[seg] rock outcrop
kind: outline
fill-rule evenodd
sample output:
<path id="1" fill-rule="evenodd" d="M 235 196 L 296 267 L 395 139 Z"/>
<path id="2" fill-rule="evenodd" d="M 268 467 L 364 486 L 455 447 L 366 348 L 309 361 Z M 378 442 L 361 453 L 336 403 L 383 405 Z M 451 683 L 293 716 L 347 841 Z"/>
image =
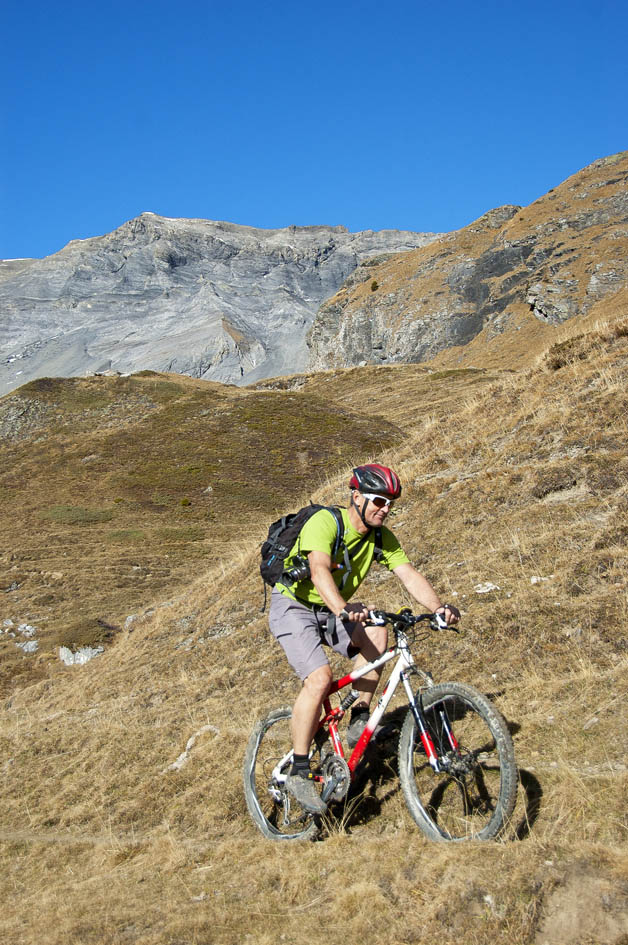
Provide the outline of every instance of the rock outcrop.
<path id="1" fill-rule="evenodd" d="M 372 265 L 368 260 L 356 269 L 336 296 L 322 305 L 307 340 L 311 351 L 310 370 L 367 363 L 422 362 L 453 346 L 464 346 L 481 334 L 488 340 L 514 326 L 514 319 L 526 315 L 547 324 L 559 324 L 572 317 L 587 314 L 593 306 L 628 286 L 628 151 L 593 163 L 526 208 L 508 206 L 493 210 L 460 231 L 443 235 L 426 247 Z"/>
<path id="2" fill-rule="evenodd" d="M 145 369 L 175 372 L 225 382 L 243 383 L 304 368 L 307 360 L 306 334 L 322 301 L 334 294 L 357 265 L 367 257 L 409 250 L 429 243 L 435 235 L 394 231 L 350 233 L 343 227 L 314 226 L 267 230 L 202 220 L 168 219 L 147 212 L 105 236 L 72 242 L 58 253 L 40 260 L 8 260 L 0 263 L 0 395 L 38 376 L 69 376 L 111 370 L 125 373 Z"/>

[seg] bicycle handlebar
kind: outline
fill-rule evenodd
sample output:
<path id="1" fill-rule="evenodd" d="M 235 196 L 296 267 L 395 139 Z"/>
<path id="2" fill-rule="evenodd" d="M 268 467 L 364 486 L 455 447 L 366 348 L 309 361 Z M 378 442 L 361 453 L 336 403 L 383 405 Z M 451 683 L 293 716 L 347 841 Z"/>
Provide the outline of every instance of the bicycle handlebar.
<path id="1" fill-rule="evenodd" d="M 374 624 L 382 626 L 390 623 L 394 626 L 400 624 L 405 627 L 410 627 L 422 621 L 429 621 L 431 629 L 436 631 L 446 629 L 450 629 L 457 633 L 457 628 L 448 625 L 444 619 L 440 614 L 432 613 L 427 613 L 416 615 L 412 614 L 409 609 L 404 609 L 398 613 L 394 613 L 378 610 L 370 610 L 369 615 Z"/>

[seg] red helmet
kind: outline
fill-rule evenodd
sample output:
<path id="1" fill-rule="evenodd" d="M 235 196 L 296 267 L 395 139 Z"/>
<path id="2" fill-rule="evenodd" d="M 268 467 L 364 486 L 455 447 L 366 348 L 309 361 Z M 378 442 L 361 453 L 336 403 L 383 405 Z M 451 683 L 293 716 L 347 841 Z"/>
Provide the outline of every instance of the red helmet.
<path id="1" fill-rule="evenodd" d="M 401 483 L 395 472 L 389 468 L 376 463 L 362 465 L 355 468 L 349 484 L 350 489 L 368 493 L 377 493 L 392 498 L 398 498 L 401 493 Z"/>

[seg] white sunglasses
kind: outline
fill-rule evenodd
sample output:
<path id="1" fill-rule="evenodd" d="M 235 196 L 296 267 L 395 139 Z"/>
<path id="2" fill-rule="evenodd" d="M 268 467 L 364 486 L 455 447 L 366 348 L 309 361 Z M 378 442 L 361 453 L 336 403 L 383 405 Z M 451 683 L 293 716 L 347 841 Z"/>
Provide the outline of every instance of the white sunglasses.
<path id="1" fill-rule="evenodd" d="M 370 501 L 378 508 L 383 508 L 392 506 L 395 500 L 378 494 L 361 493 L 364 497 L 366 499 Z"/>

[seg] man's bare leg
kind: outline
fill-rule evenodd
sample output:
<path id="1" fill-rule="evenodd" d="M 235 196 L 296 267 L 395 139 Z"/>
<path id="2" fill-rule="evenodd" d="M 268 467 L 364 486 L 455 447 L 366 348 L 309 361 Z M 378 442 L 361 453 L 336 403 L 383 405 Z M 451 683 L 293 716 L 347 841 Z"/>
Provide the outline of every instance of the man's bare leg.
<path id="1" fill-rule="evenodd" d="M 294 753 L 301 755 L 308 755 L 311 741 L 319 720 L 323 701 L 328 692 L 332 679 L 332 674 L 330 666 L 326 664 L 313 671 L 306 679 L 293 707 L 291 727 Z"/>
<path id="2" fill-rule="evenodd" d="M 354 662 L 354 669 L 359 669 L 371 661 L 376 659 L 385 652 L 388 640 L 387 627 L 369 626 L 358 625 L 355 630 L 352 637 L 352 642 L 360 651 Z M 358 704 L 369 708 L 381 676 L 382 668 L 374 670 L 355 682 L 352 687 L 362 695 Z"/>

